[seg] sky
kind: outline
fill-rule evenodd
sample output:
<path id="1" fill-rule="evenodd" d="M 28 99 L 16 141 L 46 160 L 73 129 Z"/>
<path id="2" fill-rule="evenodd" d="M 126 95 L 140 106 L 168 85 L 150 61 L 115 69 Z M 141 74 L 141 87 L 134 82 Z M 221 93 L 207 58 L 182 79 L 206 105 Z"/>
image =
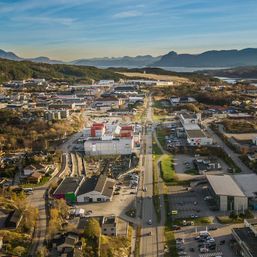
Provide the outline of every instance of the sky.
<path id="1" fill-rule="evenodd" d="M 82 58 L 103 57 L 114 57 L 127 55 L 132 56 L 150 54 L 154 56 L 165 54 L 171 51 L 175 51 L 179 53 L 198 53 L 213 49 L 240 49 L 250 47 L 257 47 L 257 0 L 251 0 L 0 0 L 0 49 L 13 52 L 22 57 L 28 57 L 47 56 L 53 59 L 69 61 Z"/>

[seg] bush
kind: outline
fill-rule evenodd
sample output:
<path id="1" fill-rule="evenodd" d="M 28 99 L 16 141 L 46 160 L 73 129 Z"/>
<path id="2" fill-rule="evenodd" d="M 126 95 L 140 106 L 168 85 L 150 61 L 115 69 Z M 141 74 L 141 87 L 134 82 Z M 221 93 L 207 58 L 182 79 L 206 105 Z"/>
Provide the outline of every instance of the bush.
<path id="1" fill-rule="evenodd" d="M 233 211 L 232 211 L 229 216 L 229 218 L 233 219 L 237 219 L 238 217 L 238 215 Z"/>

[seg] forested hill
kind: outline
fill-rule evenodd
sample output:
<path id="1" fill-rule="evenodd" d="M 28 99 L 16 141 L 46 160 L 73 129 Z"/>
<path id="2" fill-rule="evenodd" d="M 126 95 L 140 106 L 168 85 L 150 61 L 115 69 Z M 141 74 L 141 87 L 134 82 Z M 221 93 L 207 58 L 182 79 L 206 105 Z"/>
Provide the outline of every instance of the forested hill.
<path id="1" fill-rule="evenodd" d="M 0 59 L 0 83 L 5 82 L 11 80 L 18 80 L 32 78 L 41 78 L 50 79 L 54 78 L 59 79 L 65 79 L 72 82 L 90 82 L 93 80 L 110 79 L 119 80 L 120 78 L 124 78 L 124 76 L 109 70 L 95 68 L 95 67 L 80 66 L 61 64 L 51 64 L 37 63 L 26 61 L 13 61 L 4 59 Z"/>
<path id="2" fill-rule="evenodd" d="M 233 78 L 250 79 L 257 79 L 257 66 L 251 66 L 247 67 L 240 67 L 227 69 L 215 70 L 207 70 L 199 72 L 199 73 L 206 74 L 210 76 L 216 76 Z"/>

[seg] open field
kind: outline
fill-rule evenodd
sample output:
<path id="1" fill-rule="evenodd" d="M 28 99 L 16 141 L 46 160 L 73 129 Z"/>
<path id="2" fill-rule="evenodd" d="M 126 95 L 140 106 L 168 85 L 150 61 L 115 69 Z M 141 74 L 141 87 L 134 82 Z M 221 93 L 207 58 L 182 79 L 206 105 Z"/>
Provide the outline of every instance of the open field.
<path id="1" fill-rule="evenodd" d="M 237 140 L 251 140 L 256 137 L 257 137 L 257 133 L 244 133 L 240 134 L 230 133 L 224 133 L 224 135 L 226 135 L 228 137 L 233 137 Z"/>
<path id="2" fill-rule="evenodd" d="M 151 74 L 147 74 L 136 72 L 116 72 L 119 74 L 124 75 L 128 77 L 138 77 L 147 79 L 160 80 L 175 81 L 173 82 L 182 83 L 188 82 L 190 81 L 186 78 L 176 76 L 164 75 Z"/>

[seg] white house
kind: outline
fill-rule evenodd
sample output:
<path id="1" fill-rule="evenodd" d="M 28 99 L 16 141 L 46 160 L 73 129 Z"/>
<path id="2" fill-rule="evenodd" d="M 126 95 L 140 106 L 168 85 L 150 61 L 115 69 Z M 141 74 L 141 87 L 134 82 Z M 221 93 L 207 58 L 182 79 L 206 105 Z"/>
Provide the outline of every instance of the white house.
<path id="1" fill-rule="evenodd" d="M 257 145 L 257 136 L 253 138 L 252 141 L 254 145 Z"/>
<path id="2" fill-rule="evenodd" d="M 48 172 L 49 168 L 49 166 L 45 166 L 41 164 L 32 164 L 34 165 L 29 165 L 27 166 L 23 169 L 24 173 L 25 176 L 29 176 L 33 174 L 34 172 L 38 172 L 43 173 L 43 174 Z"/>
<path id="3" fill-rule="evenodd" d="M 77 194 L 77 201 L 78 203 L 97 202 L 102 202 L 111 201 L 112 199 L 113 194 L 115 186 L 115 180 L 109 178 L 103 175 L 98 176 L 100 177 L 95 176 L 88 179 L 82 184 Z"/>
<path id="4" fill-rule="evenodd" d="M 24 175 L 26 176 L 30 176 L 35 170 L 36 172 L 36 167 L 32 165 L 28 165 L 30 166 L 26 166 L 24 169 Z"/>

